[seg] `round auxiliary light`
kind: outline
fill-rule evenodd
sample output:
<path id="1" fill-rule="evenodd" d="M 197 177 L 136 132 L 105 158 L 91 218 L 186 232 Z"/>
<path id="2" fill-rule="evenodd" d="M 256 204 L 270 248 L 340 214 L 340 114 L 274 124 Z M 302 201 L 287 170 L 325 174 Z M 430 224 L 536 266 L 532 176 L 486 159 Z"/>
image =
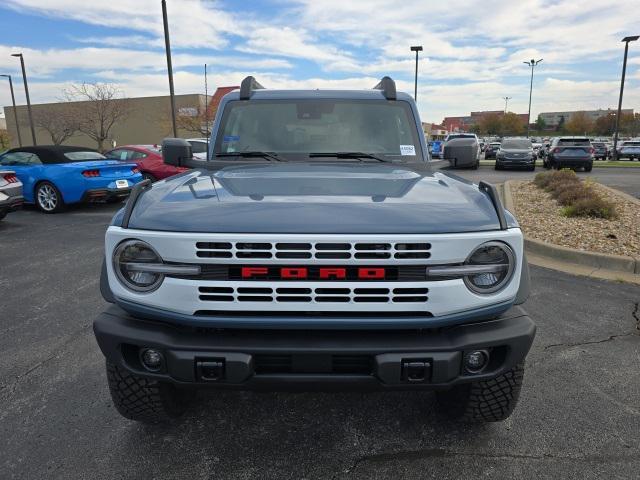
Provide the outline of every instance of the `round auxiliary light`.
<path id="1" fill-rule="evenodd" d="M 127 240 L 120 243 L 116 248 L 113 255 L 113 264 L 116 275 L 121 283 L 127 288 L 136 292 L 150 292 L 159 287 L 163 280 L 164 276 L 162 273 L 154 272 L 152 268 L 145 270 L 145 265 L 155 265 L 162 264 L 162 260 L 158 253 L 147 243 L 139 240 Z"/>
<path id="2" fill-rule="evenodd" d="M 475 350 L 467 353 L 465 357 L 465 368 L 470 372 L 475 373 L 480 371 L 487 365 L 489 357 L 487 352 L 483 350 Z"/>
<path id="3" fill-rule="evenodd" d="M 163 357 L 162 353 L 157 350 L 149 348 L 141 350 L 140 357 L 141 362 L 146 369 L 150 371 L 157 371 L 161 369 L 163 362 Z"/>
<path id="4" fill-rule="evenodd" d="M 481 266 L 486 268 L 484 272 L 480 273 L 470 274 L 464 277 L 464 281 L 468 288 L 475 293 L 482 294 L 489 294 L 497 292 L 505 286 L 511 278 L 515 269 L 515 256 L 512 249 L 506 244 L 502 242 L 492 241 L 483 244 L 474 250 L 465 263 L 465 265 Z"/>

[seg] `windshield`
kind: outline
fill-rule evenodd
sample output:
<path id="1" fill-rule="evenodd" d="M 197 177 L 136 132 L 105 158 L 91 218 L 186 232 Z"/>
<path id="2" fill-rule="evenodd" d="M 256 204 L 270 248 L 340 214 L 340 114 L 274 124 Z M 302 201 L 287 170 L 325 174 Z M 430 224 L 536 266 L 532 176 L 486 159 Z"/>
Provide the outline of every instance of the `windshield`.
<path id="1" fill-rule="evenodd" d="M 640 146 L 640 141 L 626 141 L 622 144 L 625 146 Z"/>
<path id="2" fill-rule="evenodd" d="M 97 152 L 87 151 L 76 151 L 72 152 L 65 152 L 63 156 L 73 162 L 82 161 L 89 161 L 106 159 L 107 157 Z"/>
<path id="3" fill-rule="evenodd" d="M 502 142 L 501 147 L 503 149 L 527 149 L 532 148 L 532 144 L 530 140 L 526 139 L 506 139 Z"/>
<path id="4" fill-rule="evenodd" d="M 448 140 L 463 138 L 475 138 L 475 135 L 473 134 L 452 134 L 454 135 L 449 135 L 447 139 Z"/>
<path id="5" fill-rule="evenodd" d="M 231 154 L 237 152 L 272 152 L 285 159 L 308 159 L 308 153 L 362 152 L 392 159 L 415 160 L 422 158 L 418 129 L 409 104 L 403 101 L 353 100 L 320 99 L 316 100 L 254 100 L 247 102 L 230 102 L 225 109 L 215 143 L 215 154 Z"/>
<path id="6" fill-rule="evenodd" d="M 567 138 L 565 139 L 559 139 L 558 141 L 558 145 L 569 146 L 590 146 L 590 142 L 589 139 L 571 138 Z"/>

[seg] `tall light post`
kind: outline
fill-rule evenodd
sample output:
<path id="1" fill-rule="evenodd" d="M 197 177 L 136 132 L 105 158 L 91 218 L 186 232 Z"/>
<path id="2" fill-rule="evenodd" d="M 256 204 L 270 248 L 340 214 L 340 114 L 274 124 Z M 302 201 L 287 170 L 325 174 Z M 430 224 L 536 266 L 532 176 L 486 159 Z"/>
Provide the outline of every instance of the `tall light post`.
<path id="1" fill-rule="evenodd" d="M 506 115 L 508 108 L 508 101 L 513 98 L 511 97 L 506 96 L 501 98 L 505 100 L 504 114 L 505 113 Z"/>
<path id="2" fill-rule="evenodd" d="M 414 101 L 418 102 L 417 101 L 417 89 L 418 67 L 418 56 L 420 51 L 424 51 L 422 46 L 412 46 L 411 45 L 410 50 L 415 52 L 415 73 L 414 94 Z"/>
<path id="3" fill-rule="evenodd" d="M 37 144 L 34 125 L 29 93 L 24 61 L 23 54 L 21 53 L 17 53 L 15 54 L 11 54 L 11 56 L 20 58 L 23 80 L 25 91 L 26 98 L 27 102 L 28 112 L 29 119 L 32 136 L 33 145 L 36 146 Z"/>
<path id="4" fill-rule="evenodd" d="M 527 138 L 529 137 L 530 129 L 530 116 L 531 112 L 532 90 L 534 69 L 539 63 L 543 61 L 543 59 L 536 60 L 532 59 L 524 63 L 531 67 L 531 75 L 530 88 L 529 107 L 527 121 Z"/>
<path id="5" fill-rule="evenodd" d="M 18 138 L 19 146 L 22 147 L 22 143 L 16 107 L 14 92 L 12 83 L 12 79 L 11 75 L 5 74 L 0 74 L 0 77 L 4 77 L 8 78 L 9 82 L 11 96 L 14 116 Z"/>
<path id="6" fill-rule="evenodd" d="M 161 1 L 162 8 L 164 32 L 168 74 L 169 81 L 170 97 L 172 120 L 173 137 L 177 137 L 176 114 L 174 91 L 173 76 L 171 54 L 169 33 L 167 13 L 166 0 Z"/>
<path id="7" fill-rule="evenodd" d="M 640 37 L 640 36 L 628 36 L 622 39 L 625 44 L 622 74 L 618 106 L 616 118 L 613 147 L 613 157 L 616 161 L 618 157 L 617 145 L 619 133 L 619 122 L 620 120 L 622 103 L 624 86 L 626 71 L 627 60 L 629 43 L 633 41 L 637 41 Z"/>

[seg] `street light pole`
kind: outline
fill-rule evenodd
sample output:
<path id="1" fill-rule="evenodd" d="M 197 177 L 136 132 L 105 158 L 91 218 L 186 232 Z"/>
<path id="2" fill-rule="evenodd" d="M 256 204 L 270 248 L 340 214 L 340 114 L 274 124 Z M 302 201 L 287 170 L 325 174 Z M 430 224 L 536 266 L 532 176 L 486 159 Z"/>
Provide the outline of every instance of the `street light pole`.
<path id="1" fill-rule="evenodd" d="M 529 137 L 530 129 L 530 117 L 531 111 L 532 93 L 533 77 L 534 73 L 534 69 L 543 59 L 536 60 L 532 59 L 527 62 L 522 62 L 531 67 L 530 93 L 529 102 L 529 107 L 527 121 L 527 138 Z"/>
<path id="2" fill-rule="evenodd" d="M 508 100 L 512 99 L 512 97 L 504 96 L 506 97 L 502 97 L 505 101 L 505 105 L 504 112 L 506 115 L 508 108 Z"/>
<path id="3" fill-rule="evenodd" d="M 19 124 L 18 122 L 18 118 L 15 100 L 14 92 L 12 84 L 12 79 L 11 75 L 5 74 L 0 74 L 0 77 L 4 77 L 8 78 L 9 82 L 11 96 L 14 116 L 19 145 L 22 148 L 22 143 Z"/>
<path id="4" fill-rule="evenodd" d="M 415 51 L 415 73 L 414 94 L 414 101 L 418 102 L 417 101 L 417 90 L 418 68 L 418 55 L 420 51 L 424 51 L 422 46 L 411 46 L 410 49 L 411 51 Z"/>
<path id="5" fill-rule="evenodd" d="M 626 71 L 627 60 L 629 43 L 633 41 L 637 41 L 640 37 L 640 36 L 629 36 L 622 39 L 622 42 L 625 42 L 625 46 L 620 90 L 618 106 L 616 117 L 613 148 L 613 156 L 614 160 L 618 159 L 617 145 L 619 133 L 619 122 L 620 120 L 624 86 Z"/>
<path id="6" fill-rule="evenodd" d="M 164 32 L 168 74 L 169 81 L 170 97 L 172 120 L 173 137 L 177 137 L 176 114 L 174 91 L 173 76 L 171 54 L 169 32 L 167 15 L 166 0 L 161 1 L 162 8 Z"/>
<path id="7" fill-rule="evenodd" d="M 11 54 L 11 56 L 18 57 L 20 58 L 23 80 L 25 91 L 26 98 L 27 102 L 28 113 L 30 125 L 32 136 L 33 145 L 36 146 L 37 144 L 34 125 L 31 106 L 27 80 L 24 61 L 23 55 L 21 52 L 16 54 Z"/>

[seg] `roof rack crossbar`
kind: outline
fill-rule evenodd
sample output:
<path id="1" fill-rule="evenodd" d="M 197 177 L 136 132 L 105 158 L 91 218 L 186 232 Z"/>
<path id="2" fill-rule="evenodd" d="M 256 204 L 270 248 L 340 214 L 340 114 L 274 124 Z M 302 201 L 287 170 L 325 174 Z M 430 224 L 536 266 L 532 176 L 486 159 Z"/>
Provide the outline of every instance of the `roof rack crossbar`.
<path id="1" fill-rule="evenodd" d="M 382 90 L 384 95 L 387 100 L 397 100 L 396 86 L 394 80 L 388 76 L 384 76 L 380 81 L 373 89 Z"/>
<path id="2" fill-rule="evenodd" d="M 253 76 L 248 76 L 243 79 L 241 84 L 240 91 L 240 100 L 249 100 L 254 90 L 259 89 L 265 89 L 260 83 L 259 84 Z"/>

